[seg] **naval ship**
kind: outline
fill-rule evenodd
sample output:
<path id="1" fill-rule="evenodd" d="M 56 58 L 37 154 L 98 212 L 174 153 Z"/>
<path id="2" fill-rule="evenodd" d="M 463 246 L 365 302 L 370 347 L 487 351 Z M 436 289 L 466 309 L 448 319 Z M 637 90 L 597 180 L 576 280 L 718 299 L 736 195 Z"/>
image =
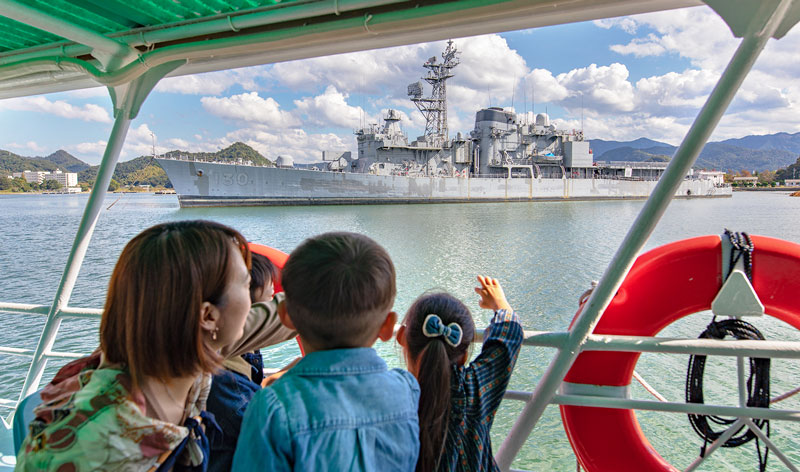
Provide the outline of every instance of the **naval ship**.
<path id="1" fill-rule="evenodd" d="M 323 152 L 322 162 L 298 167 L 288 156 L 278 156 L 275 167 L 258 166 L 248 162 L 213 162 L 172 157 L 155 158 L 172 182 L 182 207 L 215 206 L 250 206 L 344 204 L 431 203 L 647 198 L 668 164 L 664 162 L 595 162 L 590 147 L 581 130 L 558 130 L 545 113 L 536 115 L 533 124 L 519 119 L 515 112 L 489 106 L 476 112 L 474 129 L 466 136 L 459 132 L 452 140 L 448 135 L 446 83 L 459 63 L 459 51 L 450 40 L 440 62 L 435 55 L 422 64 L 428 73 L 422 78 L 431 86 L 431 95 L 425 98 L 421 81 L 408 85 L 408 96 L 426 119 L 425 134 L 410 142 L 400 126 L 401 117 L 396 110 L 388 110 L 382 126 L 372 124 L 356 131 L 357 154 Z M 731 187 L 718 181 L 689 176 L 681 184 L 675 196 L 688 197 L 731 197 Z"/>

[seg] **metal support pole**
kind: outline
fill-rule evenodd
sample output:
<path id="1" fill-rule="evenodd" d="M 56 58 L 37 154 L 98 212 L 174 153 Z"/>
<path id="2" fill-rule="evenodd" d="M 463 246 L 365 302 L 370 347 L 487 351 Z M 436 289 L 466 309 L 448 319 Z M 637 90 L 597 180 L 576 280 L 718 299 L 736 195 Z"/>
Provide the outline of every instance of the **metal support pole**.
<path id="1" fill-rule="evenodd" d="M 791 2 L 785 0 L 773 11 L 762 11 L 764 17 L 755 19 L 750 23 L 759 27 L 751 29 L 744 38 L 663 175 L 645 204 L 583 310 L 573 324 L 568 340 L 556 355 L 537 385 L 531 400 L 527 403 L 498 451 L 496 458 L 499 468 L 504 471 L 508 471 L 514 459 L 558 389 L 564 377 L 580 353 L 582 346 L 616 293 L 645 243 L 663 214 L 685 176 L 738 90 L 764 46 L 783 18 Z"/>
<path id="2" fill-rule="evenodd" d="M 61 320 L 61 312 L 68 304 L 109 186 L 122 147 L 131 122 L 136 116 L 148 94 L 162 77 L 186 62 L 176 61 L 149 70 L 131 82 L 115 89 L 109 89 L 115 107 L 115 121 L 88 201 L 53 302 L 49 310 L 43 331 L 37 344 L 30 367 L 20 394 L 20 401 L 37 390 L 46 365 L 46 355 L 53 347 Z"/>
<path id="3" fill-rule="evenodd" d="M 738 419 L 733 425 L 724 431 L 710 446 L 706 448 L 704 455 L 699 457 L 686 468 L 684 472 L 691 472 L 697 469 L 701 463 L 717 450 L 717 449 L 735 434 L 745 423 L 745 419 Z"/>
<path id="4" fill-rule="evenodd" d="M 127 113 L 117 113 L 113 128 L 89 198 L 52 305 L 49 310 L 46 322 L 35 351 L 31 365 L 22 388 L 20 400 L 35 392 L 38 388 L 46 363 L 43 357 L 44 353 L 52 349 L 61 320 L 59 315 L 61 308 L 67 305 L 69 301 L 104 200 L 118 158 L 131 121 Z"/>

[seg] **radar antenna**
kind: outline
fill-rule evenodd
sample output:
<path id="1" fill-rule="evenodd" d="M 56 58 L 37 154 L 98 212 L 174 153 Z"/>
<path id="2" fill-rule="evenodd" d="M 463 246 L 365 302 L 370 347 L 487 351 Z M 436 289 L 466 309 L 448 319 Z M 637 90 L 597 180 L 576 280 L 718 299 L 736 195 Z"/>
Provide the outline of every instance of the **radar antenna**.
<path id="1" fill-rule="evenodd" d="M 431 98 L 423 98 L 422 83 L 418 81 L 408 86 L 408 95 L 426 119 L 425 136 L 435 143 L 442 144 L 448 139 L 447 105 L 446 98 L 446 80 L 453 77 L 452 69 L 459 64 L 458 52 L 451 39 L 446 49 L 442 54 L 443 63 L 436 63 L 436 56 L 432 57 L 422 65 L 428 70 L 428 75 L 422 78 L 432 86 Z"/>

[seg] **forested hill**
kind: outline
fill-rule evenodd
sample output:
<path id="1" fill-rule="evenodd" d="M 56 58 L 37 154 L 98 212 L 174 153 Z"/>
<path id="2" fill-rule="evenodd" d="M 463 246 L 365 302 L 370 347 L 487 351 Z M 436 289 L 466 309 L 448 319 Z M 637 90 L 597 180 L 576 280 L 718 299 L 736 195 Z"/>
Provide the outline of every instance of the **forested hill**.
<path id="1" fill-rule="evenodd" d="M 115 170 L 113 178 L 121 185 L 141 185 L 146 184 L 156 187 L 173 187 L 166 174 L 151 156 L 142 156 L 132 160 L 118 163 Z M 193 153 L 177 150 L 167 152 L 164 156 L 171 157 L 181 156 L 189 158 L 230 162 L 239 160 L 252 162 L 259 165 L 270 166 L 274 164 L 248 145 L 240 142 L 236 142 L 230 146 L 214 153 Z M 79 173 L 79 181 L 90 182 L 95 181 L 98 166 L 93 166 Z"/>
<path id="2" fill-rule="evenodd" d="M 695 167 L 728 171 L 738 171 L 742 170 L 755 171 L 775 170 L 794 163 L 800 153 L 800 134 L 777 133 L 772 135 L 752 136 L 707 143 L 698 157 Z M 641 138 L 633 141 L 624 142 L 595 139 L 590 140 L 595 161 L 660 161 L 669 160 L 677 148 L 666 143 Z"/>
<path id="3" fill-rule="evenodd" d="M 29 157 L 21 156 L 5 150 L 0 150 L 0 175 L 4 176 L 16 172 L 22 172 L 26 170 L 50 172 L 57 170 L 61 170 L 65 172 L 79 172 L 90 167 L 88 164 L 76 158 L 64 150 L 59 150 L 48 156 L 44 157 Z"/>

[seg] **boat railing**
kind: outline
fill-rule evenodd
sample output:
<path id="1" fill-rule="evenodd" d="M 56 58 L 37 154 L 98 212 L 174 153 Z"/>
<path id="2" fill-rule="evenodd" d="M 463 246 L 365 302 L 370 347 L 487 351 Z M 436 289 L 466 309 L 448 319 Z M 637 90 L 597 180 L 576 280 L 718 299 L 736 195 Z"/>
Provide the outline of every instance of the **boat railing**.
<path id="1" fill-rule="evenodd" d="M 767 358 L 800 359 L 800 342 L 788 341 L 729 340 L 663 337 L 653 337 L 589 334 L 581 347 L 580 351 L 606 351 L 652 353 L 685 355 L 728 356 L 737 358 L 737 384 L 740 391 L 738 405 L 724 405 L 701 403 L 689 403 L 670 401 L 650 386 L 642 375 L 634 372 L 634 377 L 656 400 L 621 397 L 610 397 L 564 391 L 563 387 L 553 397 L 549 404 L 622 409 L 643 410 L 688 414 L 725 416 L 739 418 L 732 428 L 735 432 L 743 425 L 750 427 L 776 456 L 791 470 L 797 470 L 786 455 L 759 429 L 751 423 L 753 419 L 800 421 L 800 410 L 750 407 L 746 405 L 747 391 L 747 371 L 744 361 L 746 357 Z M 523 345 L 526 349 L 541 347 L 562 350 L 577 333 L 571 330 L 560 332 L 536 331 L 525 331 Z M 34 350 L 11 346 L 0 346 L 0 355 L 30 358 L 33 362 L 43 364 L 50 360 L 68 360 L 84 356 L 89 352 L 69 352 L 48 350 L 38 359 L 34 359 Z M 16 303 L 0 303 L 0 313 L 35 316 L 47 315 L 51 306 Z M 31 384 L 29 390 L 21 392 L 18 399 L 0 398 L 0 409 L 4 426 L 10 429 L 18 401 L 39 389 L 39 381 Z M 59 311 L 53 322 L 69 318 L 99 319 L 102 309 L 65 307 Z M 532 400 L 534 393 L 527 391 L 507 391 L 504 400 L 528 402 Z M 708 447 L 704 457 L 697 457 L 686 470 L 694 470 L 722 444 L 719 440 Z M 799 392 L 800 387 L 773 397 L 771 401 L 772 406 Z M 525 443 L 529 437 L 513 437 L 513 430 L 505 440 Z M 482 333 L 478 332 L 475 342 L 482 342 Z M 44 366 L 40 365 L 31 371 L 42 371 Z"/>

